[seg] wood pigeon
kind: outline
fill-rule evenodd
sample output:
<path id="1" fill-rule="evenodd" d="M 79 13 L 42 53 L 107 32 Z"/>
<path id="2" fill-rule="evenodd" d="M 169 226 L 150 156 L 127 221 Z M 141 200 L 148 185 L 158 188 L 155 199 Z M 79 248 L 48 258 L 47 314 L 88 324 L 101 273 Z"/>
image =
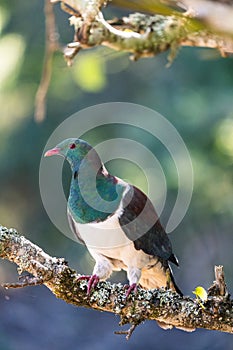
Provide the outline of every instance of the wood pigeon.
<path id="1" fill-rule="evenodd" d="M 44 156 L 60 155 L 66 158 L 71 165 L 72 175 L 67 211 L 70 227 L 79 240 L 86 245 L 90 253 L 95 260 L 95 264 L 92 276 L 82 276 L 81 279 L 88 279 L 88 295 L 100 279 L 104 280 L 110 277 L 112 271 L 126 270 L 129 282 L 129 286 L 126 295 L 136 290 L 138 283 L 147 290 L 162 287 L 171 289 L 182 295 L 174 280 L 169 263 L 171 262 L 178 266 L 178 261 L 172 251 L 172 246 L 167 234 L 162 226 L 152 203 L 140 189 L 108 173 L 95 149 L 86 142 L 80 139 L 71 138 L 63 141 L 54 148 L 46 152 Z"/>

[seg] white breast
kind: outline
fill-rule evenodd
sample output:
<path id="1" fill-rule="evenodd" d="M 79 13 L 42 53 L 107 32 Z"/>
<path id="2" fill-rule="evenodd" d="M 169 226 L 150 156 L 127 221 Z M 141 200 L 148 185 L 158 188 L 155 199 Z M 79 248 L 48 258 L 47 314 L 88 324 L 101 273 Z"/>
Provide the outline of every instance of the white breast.
<path id="1" fill-rule="evenodd" d="M 120 226 L 118 216 L 118 212 L 103 222 L 84 224 L 75 223 L 76 228 L 78 231 L 81 237 L 87 246 L 87 247 L 91 249 L 104 250 L 112 249 L 121 247 L 132 243 L 127 237 L 123 231 Z"/>
<path id="2" fill-rule="evenodd" d="M 148 255 L 141 250 L 137 250 L 135 249 L 133 241 L 129 240 L 121 228 L 119 223 L 118 216 L 114 215 L 106 221 L 101 223 L 83 224 L 76 224 L 80 235 L 85 242 L 89 251 L 95 260 L 99 260 L 101 255 L 121 262 L 120 267 L 127 270 L 128 266 L 133 266 L 140 269 L 153 262 L 154 263 L 158 260 L 153 257 Z M 118 263 L 117 265 L 115 261 L 115 263 L 118 268 Z"/>

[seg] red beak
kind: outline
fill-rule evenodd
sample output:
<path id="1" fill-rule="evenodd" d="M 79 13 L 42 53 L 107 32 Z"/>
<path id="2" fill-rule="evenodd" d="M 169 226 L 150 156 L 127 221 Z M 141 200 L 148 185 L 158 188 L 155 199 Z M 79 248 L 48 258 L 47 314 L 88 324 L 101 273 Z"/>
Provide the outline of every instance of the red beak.
<path id="1" fill-rule="evenodd" d="M 56 147 L 52 149 L 47 151 L 44 155 L 44 157 L 47 157 L 60 154 L 60 148 Z"/>

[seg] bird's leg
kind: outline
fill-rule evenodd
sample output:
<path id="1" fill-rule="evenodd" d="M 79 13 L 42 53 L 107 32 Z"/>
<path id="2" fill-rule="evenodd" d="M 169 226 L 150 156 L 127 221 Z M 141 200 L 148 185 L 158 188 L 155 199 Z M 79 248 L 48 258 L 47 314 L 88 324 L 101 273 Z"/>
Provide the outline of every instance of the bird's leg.
<path id="1" fill-rule="evenodd" d="M 88 282 L 87 287 L 87 294 L 89 297 L 93 288 L 94 290 L 96 286 L 100 280 L 100 277 L 96 274 L 92 274 L 94 275 L 83 275 L 77 278 L 77 282 L 78 281 L 86 280 Z"/>
<path id="2" fill-rule="evenodd" d="M 126 298 L 130 297 L 129 296 L 132 292 L 135 293 L 137 292 L 137 285 L 140 279 L 141 275 L 141 270 L 137 268 L 133 267 L 128 267 L 127 271 L 127 275 L 129 282 L 129 286 L 126 286 L 127 289 L 126 294 Z"/>
<path id="3" fill-rule="evenodd" d="M 98 275 L 95 274 L 91 276 L 88 282 L 87 294 L 90 295 L 92 289 L 94 289 L 98 283 L 100 279 Z"/>
<path id="4" fill-rule="evenodd" d="M 78 277 L 77 281 L 86 280 L 88 281 L 87 290 L 87 295 L 89 296 L 91 292 L 91 290 L 95 288 L 98 283 L 100 279 L 98 275 L 94 274 L 92 275 L 83 275 L 79 277 Z"/>
<path id="5" fill-rule="evenodd" d="M 126 292 L 126 298 L 130 297 L 129 296 L 132 292 L 136 294 L 137 290 L 137 284 L 135 283 L 132 284 L 128 286 L 127 284 L 126 287 L 127 291 Z"/>
<path id="6" fill-rule="evenodd" d="M 106 280 L 111 274 L 113 267 L 109 259 L 102 255 L 97 253 L 93 250 L 89 250 L 92 255 L 96 261 L 95 268 L 94 266 L 93 274 L 89 276 L 85 275 L 79 277 L 78 280 L 87 280 L 88 282 L 87 291 L 87 295 L 90 295 L 91 292 L 96 286 L 100 280 Z"/>

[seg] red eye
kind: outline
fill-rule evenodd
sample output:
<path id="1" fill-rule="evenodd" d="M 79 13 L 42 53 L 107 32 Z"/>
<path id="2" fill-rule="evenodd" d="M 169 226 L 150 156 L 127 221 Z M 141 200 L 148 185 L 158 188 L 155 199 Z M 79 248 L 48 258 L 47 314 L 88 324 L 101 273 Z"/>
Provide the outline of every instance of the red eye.
<path id="1" fill-rule="evenodd" d="M 70 144 L 69 148 L 72 149 L 76 148 L 76 144 L 75 143 L 71 143 L 73 144 Z"/>

